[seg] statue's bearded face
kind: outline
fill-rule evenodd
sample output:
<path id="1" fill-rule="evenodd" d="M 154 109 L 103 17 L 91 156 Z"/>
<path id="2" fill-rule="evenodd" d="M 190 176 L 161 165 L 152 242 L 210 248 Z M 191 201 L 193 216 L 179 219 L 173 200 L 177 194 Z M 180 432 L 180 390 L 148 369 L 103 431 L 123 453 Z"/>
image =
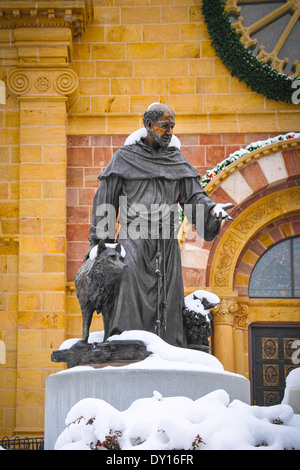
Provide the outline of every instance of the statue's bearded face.
<path id="1" fill-rule="evenodd" d="M 174 114 L 170 112 L 166 111 L 162 117 L 155 123 L 151 122 L 148 126 L 148 133 L 149 139 L 153 148 L 158 148 L 160 147 L 164 149 L 167 148 L 171 140 L 173 134 L 173 130 L 175 125 L 175 121 Z"/>

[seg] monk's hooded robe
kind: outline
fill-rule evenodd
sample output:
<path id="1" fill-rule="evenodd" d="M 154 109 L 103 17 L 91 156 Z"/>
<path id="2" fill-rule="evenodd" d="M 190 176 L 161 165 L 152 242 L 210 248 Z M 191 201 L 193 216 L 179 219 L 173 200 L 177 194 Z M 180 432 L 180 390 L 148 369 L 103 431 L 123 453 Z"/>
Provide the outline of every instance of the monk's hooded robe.
<path id="1" fill-rule="evenodd" d="M 209 212 L 216 204 L 207 195 L 201 185 L 199 174 L 188 162 L 177 147 L 156 150 L 140 141 L 133 144 L 124 146 L 117 150 L 104 172 L 99 176 L 100 184 L 95 194 L 89 240 L 91 246 L 96 245 L 101 237 L 107 243 L 114 243 L 114 233 L 99 237 L 99 223 L 104 223 L 104 212 L 98 209 L 103 204 L 109 204 L 114 206 L 116 213 L 120 210 L 120 232 L 117 240 L 126 250 L 124 261 L 128 267 L 122 279 L 109 318 L 104 318 L 104 341 L 110 336 L 128 330 L 144 330 L 158 334 L 164 340 L 171 345 L 185 347 L 186 345 L 183 323 L 184 294 L 179 244 L 176 235 L 176 219 L 179 215 L 178 211 L 171 211 L 170 223 L 171 229 L 169 238 L 162 232 L 166 219 L 159 213 L 153 216 L 154 224 L 159 220 L 159 229 L 151 239 L 150 213 L 156 205 L 179 206 L 193 208 L 187 216 L 195 227 L 196 219 L 196 205 L 203 205 L 204 225 L 204 240 L 211 241 L 219 234 L 221 223 L 217 220 L 212 218 Z M 136 221 L 147 220 L 143 225 Z M 135 236 L 140 228 L 142 233 Z"/>

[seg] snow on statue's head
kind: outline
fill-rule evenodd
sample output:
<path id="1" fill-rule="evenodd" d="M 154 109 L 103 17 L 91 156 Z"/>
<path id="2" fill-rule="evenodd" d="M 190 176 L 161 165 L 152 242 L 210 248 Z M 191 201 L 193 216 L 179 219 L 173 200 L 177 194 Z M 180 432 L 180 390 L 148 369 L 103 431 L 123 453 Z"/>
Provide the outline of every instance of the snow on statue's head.
<path id="1" fill-rule="evenodd" d="M 143 121 L 145 128 L 147 125 L 147 120 L 150 119 L 154 124 L 158 122 L 166 113 L 172 115 L 173 115 L 175 121 L 175 115 L 171 108 L 163 103 L 156 102 L 151 104 L 145 112 L 143 116 Z"/>
<path id="2" fill-rule="evenodd" d="M 143 118 L 143 122 L 145 127 L 139 129 L 128 136 L 126 140 L 124 145 L 130 145 L 134 144 L 147 137 L 147 128 L 146 130 L 148 120 L 151 120 L 154 125 L 166 114 L 173 116 L 174 121 L 175 119 L 175 114 L 170 107 L 162 103 L 154 102 L 147 109 L 144 114 Z M 171 140 L 168 145 L 168 146 L 172 147 L 176 147 L 180 150 L 181 144 L 178 138 L 173 134 Z"/>

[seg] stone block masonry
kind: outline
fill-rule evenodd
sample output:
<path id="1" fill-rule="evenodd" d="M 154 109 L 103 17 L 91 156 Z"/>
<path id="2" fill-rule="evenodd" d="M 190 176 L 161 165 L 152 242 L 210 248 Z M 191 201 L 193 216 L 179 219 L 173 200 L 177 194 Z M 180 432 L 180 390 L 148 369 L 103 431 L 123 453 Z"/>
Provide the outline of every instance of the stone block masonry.
<path id="1" fill-rule="evenodd" d="M 87 121 L 93 134 L 96 127 L 98 132 L 115 135 L 132 131 L 141 124 L 140 115 L 153 101 L 162 101 L 169 105 L 177 114 L 177 133 L 236 133 L 259 132 L 263 129 L 268 132 L 280 131 L 284 128 L 287 132 L 295 126 L 295 120 L 299 121 L 294 104 L 276 103 L 254 92 L 236 78 L 232 77 L 221 61 L 215 54 L 201 12 L 201 7 L 190 2 L 134 2 L 127 0 L 121 2 L 111 0 L 107 6 L 101 1 L 94 4 L 94 20 L 92 25 L 74 40 L 74 51 L 71 67 L 78 73 L 80 92 L 80 98 L 72 108 L 68 118 L 69 133 L 73 135 L 85 135 Z M 123 113 L 125 119 L 116 119 L 115 113 Z M 135 114 L 128 122 L 128 113 Z M 125 130 L 123 120 L 127 121 Z M 94 126 L 97 115 L 97 127 Z"/>

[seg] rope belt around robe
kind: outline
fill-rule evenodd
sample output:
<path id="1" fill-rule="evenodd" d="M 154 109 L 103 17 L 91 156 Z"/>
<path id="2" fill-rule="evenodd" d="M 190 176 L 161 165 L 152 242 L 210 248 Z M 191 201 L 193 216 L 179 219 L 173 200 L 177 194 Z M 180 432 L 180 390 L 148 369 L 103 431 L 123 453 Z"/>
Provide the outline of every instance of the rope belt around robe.
<path id="1" fill-rule="evenodd" d="M 157 244 L 157 250 L 155 262 L 156 264 L 155 269 L 155 273 L 157 277 L 157 313 L 155 325 L 155 331 L 158 336 L 162 335 L 161 334 L 161 325 L 166 331 L 167 321 L 167 307 L 166 284 L 166 262 L 165 264 L 166 256 L 166 248 L 165 239 L 158 239 Z M 163 284 L 163 298 L 161 303 L 161 288 Z"/>

